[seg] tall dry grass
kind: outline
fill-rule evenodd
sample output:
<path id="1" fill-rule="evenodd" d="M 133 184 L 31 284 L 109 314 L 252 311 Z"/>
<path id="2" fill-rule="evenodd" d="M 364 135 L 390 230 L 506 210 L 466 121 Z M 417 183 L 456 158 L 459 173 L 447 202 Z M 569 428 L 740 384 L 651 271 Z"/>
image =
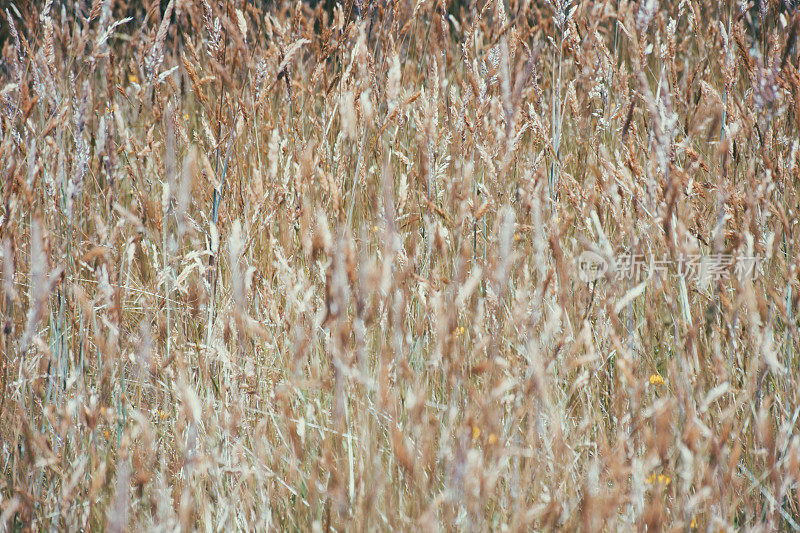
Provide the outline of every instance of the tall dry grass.
<path id="1" fill-rule="evenodd" d="M 800 524 L 800 390 L 798 213 L 800 97 L 797 42 L 799 18 L 784 2 L 617 1 L 349 1 L 323 4 L 210 0 L 151 1 L 6 1 L 3 15 L 0 246 L 2 251 L 0 449 L 0 522 L 9 530 L 95 529 L 486 530 L 792 530 Z M 695 256 L 728 258 L 717 276 L 679 276 L 674 265 Z M 640 254 L 668 265 L 649 276 L 625 277 L 620 254 Z M 599 279 L 583 279 L 578 257 L 587 249 L 612 265 Z M 743 276 L 742 257 L 761 257 L 760 269 Z"/>

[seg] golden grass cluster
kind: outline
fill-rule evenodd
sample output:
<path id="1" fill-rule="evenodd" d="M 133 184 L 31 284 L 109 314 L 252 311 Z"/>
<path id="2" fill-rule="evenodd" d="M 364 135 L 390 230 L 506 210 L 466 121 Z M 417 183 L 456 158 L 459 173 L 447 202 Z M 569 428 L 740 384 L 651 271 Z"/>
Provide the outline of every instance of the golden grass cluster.
<path id="1" fill-rule="evenodd" d="M 790 2 L 574 0 L 344 0 L 318 3 L 239 0 L 19 0 L 3 2 L 0 77 L 0 319 L 0 529 L 204 530 L 263 529 L 314 530 L 793 530 L 800 524 L 800 383 L 798 211 L 800 176 L 800 76 L 796 41 L 800 22 Z M 675 271 L 686 257 L 727 258 L 719 271 L 696 276 Z M 587 251 L 609 269 L 588 278 L 579 259 Z M 624 254 L 648 259 L 639 277 L 626 275 Z M 756 256 L 758 269 L 739 268 Z"/>

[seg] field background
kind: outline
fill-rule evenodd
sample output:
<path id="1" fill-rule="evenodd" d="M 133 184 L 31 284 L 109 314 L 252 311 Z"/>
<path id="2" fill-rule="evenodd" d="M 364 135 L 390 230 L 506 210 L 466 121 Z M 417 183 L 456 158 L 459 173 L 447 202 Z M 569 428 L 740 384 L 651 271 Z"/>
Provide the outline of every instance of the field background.
<path id="1" fill-rule="evenodd" d="M 0 528 L 138 530 L 551 530 L 793 530 L 800 521 L 800 387 L 798 212 L 800 97 L 797 42 L 799 18 L 784 1 L 720 2 L 361 0 L 322 3 L 197 0 L 153 1 L 3 1 L 0 77 L 0 318 Z M 682 257 L 727 257 L 719 277 L 679 276 L 674 267 Z M 623 274 L 620 253 L 671 262 L 665 273 L 631 279 Z M 584 280 L 577 259 L 589 249 L 612 266 L 597 280 Z M 742 276 L 742 257 L 760 257 L 759 269 Z"/>

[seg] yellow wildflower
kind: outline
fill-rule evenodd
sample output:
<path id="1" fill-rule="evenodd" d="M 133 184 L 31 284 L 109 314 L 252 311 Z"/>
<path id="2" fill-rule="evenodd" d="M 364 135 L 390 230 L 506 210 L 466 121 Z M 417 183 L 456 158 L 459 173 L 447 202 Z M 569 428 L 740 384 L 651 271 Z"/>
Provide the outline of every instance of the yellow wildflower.
<path id="1" fill-rule="evenodd" d="M 647 478 L 646 483 L 649 484 L 653 484 L 657 482 L 667 487 L 671 482 L 671 477 L 664 474 L 657 474 L 653 473 Z"/>
<path id="2" fill-rule="evenodd" d="M 478 426 L 473 424 L 472 429 L 472 434 L 473 442 L 476 442 L 480 436 L 481 432 L 481 430 Z"/>
<path id="3" fill-rule="evenodd" d="M 496 435 L 497 434 L 491 433 L 488 439 L 489 444 L 492 445 L 496 443 L 498 439 Z"/>
<path id="4" fill-rule="evenodd" d="M 649 377 L 649 381 L 651 385 L 664 385 L 665 382 L 662 376 L 656 373 L 654 373 Z"/>
<path id="5" fill-rule="evenodd" d="M 138 84 L 139 82 L 139 81 L 138 77 L 134 74 L 129 74 L 128 79 L 129 83 L 134 83 Z"/>

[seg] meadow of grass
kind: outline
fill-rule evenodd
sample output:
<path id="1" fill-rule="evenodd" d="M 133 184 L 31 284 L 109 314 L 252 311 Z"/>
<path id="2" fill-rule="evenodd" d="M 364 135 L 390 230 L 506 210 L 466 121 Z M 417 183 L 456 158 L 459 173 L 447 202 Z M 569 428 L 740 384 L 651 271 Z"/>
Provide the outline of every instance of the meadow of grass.
<path id="1" fill-rule="evenodd" d="M 584 530 L 797 530 L 800 523 L 800 336 L 800 256 L 797 252 L 800 172 L 800 75 L 796 42 L 800 21 L 788 2 L 609 0 L 345 0 L 320 3 L 240 0 L 15 0 L 2 2 L 0 77 L 0 529 L 19 530 Z M 687 258 L 710 258 L 718 268 L 680 271 Z M 583 269 L 586 251 L 608 268 L 595 277 Z M 647 259 L 640 275 L 630 275 L 624 256 Z"/>

